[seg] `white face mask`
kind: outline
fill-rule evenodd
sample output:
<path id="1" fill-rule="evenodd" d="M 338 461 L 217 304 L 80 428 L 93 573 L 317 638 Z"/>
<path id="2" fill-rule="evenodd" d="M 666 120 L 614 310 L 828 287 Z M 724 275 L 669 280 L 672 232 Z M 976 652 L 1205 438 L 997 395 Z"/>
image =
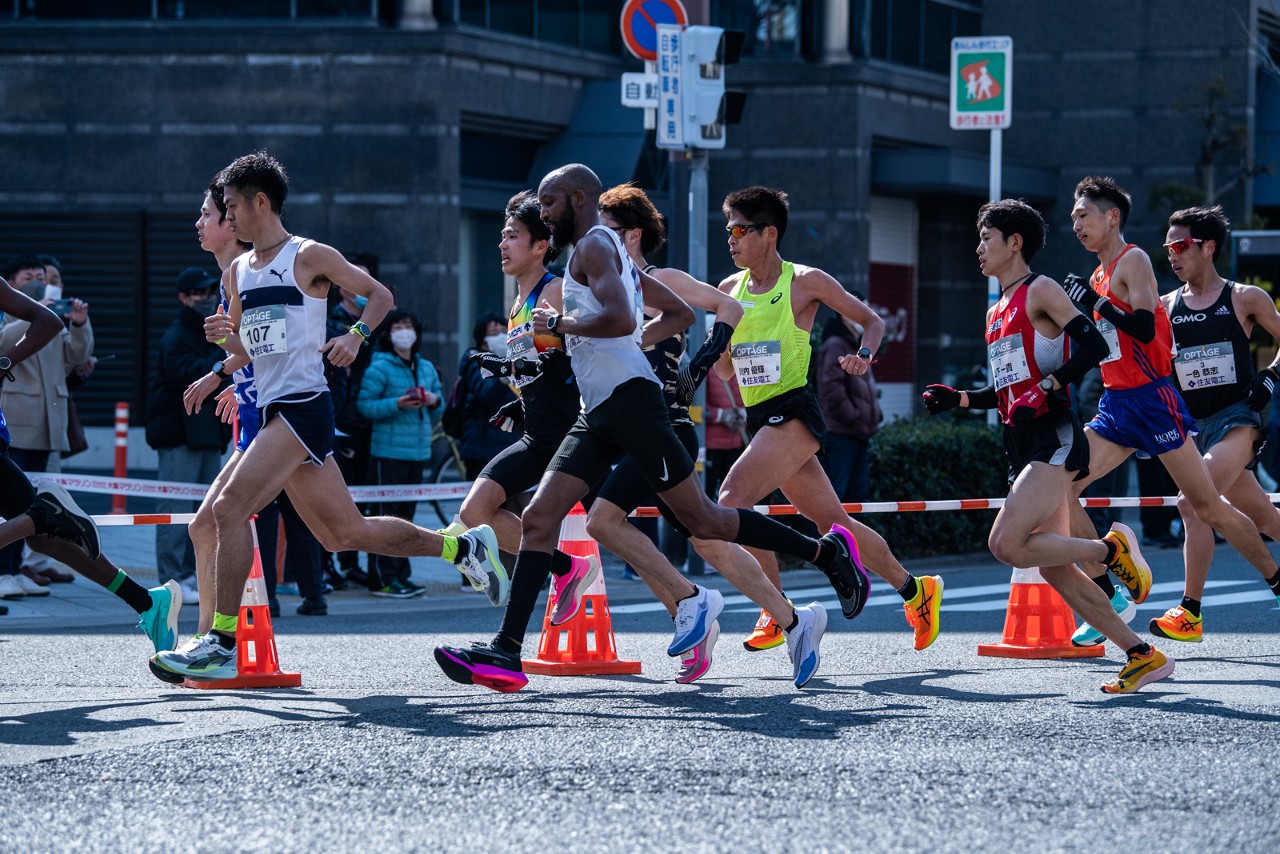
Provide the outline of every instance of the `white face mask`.
<path id="1" fill-rule="evenodd" d="M 390 332 L 390 339 L 393 346 L 399 350 L 408 350 L 413 346 L 417 339 L 417 333 L 412 329 L 397 329 Z"/>
<path id="2" fill-rule="evenodd" d="M 498 334 L 486 336 L 484 340 L 490 352 L 500 356 L 506 356 L 507 352 L 507 339 L 505 334 L 500 333 Z"/>

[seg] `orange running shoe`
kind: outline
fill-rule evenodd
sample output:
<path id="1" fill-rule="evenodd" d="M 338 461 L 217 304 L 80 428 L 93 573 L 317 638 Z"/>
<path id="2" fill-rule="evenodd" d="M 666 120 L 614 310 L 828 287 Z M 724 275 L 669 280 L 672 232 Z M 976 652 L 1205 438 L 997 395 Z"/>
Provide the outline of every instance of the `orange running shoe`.
<path id="1" fill-rule="evenodd" d="M 1148 655 L 1130 655 L 1125 666 L 1116 680 L 1102 685 L 1101 689 L 1104 693 L 1115 694 L 1135 692 L 1145 685 L 1165 678 L 1173 673 L 1176 662 L 1151 645 Z"/>
<path id="2" fill-rule="evenodd" d="M 1192 642 L 1197 643 L 1202 641 L 1202 630 L 1203 616 L 1195 617 L 1179 605 L 1168 610 L 1160 617 L 1151 619 L 1149 626 L 1151 632 L 1155 635 L 1182 642 Z"/>
<path id="3" fill-rule="evenodd" d="M 904 610 L 907 622 L 914 629 L 914 649 L 923 650 L 932 644 L 939 634 L 940 626 L 940 610 L 944 586 L 943 579 L 939 576 L 921 576 L 916 578 L 917 584 L 917 593 L 911 600 L 904 603 Z"/>
<path id="4" fill-rule="evenodd" d="M 1143 558 L 1133 531 L 1117 521 L 1103 538 L 1116 546 L 1117 552 L 1108 568 L 1127 588 L 1134 603 L 1141 604 L 1146 600 L 1152 585 L 1152 573 L 1149 565 Z"/>
<path id="5" fill-rule="evenodd" d="M 742 644 L 747 651 L 761 651 L 771 649 L 781 645 L 786 641 L 781 625 L 766 611 L 762 610 L 753 632 Z"/>

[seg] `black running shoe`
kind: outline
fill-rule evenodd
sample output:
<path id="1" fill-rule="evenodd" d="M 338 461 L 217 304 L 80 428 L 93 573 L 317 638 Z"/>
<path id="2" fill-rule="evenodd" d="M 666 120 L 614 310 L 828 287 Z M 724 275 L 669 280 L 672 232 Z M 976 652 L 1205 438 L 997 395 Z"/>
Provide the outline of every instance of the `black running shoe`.
<path id="1" fill-rule="evenodd" d="M 152 674 L 157 678 L 164 682 L 171 684 L 181 684 L 185 681 L 185 677 L 180 674 L 170 671 L 160 666 L 153 660 L 148 660 L 148 666 Z"/>
<path id="2" fill-rule="evenodd" d="M 298 615 L 313 615 L 320 616 L 327 615 L 327 602 L 322 596 L 305 598 L 297 609 Z"/>
<path id="3" fill-rule="evenodd" d="M 856 540 L 851 532 L 839 525 L 834 525 L 829 533 L 823 536 L 822 540 L 831 543 L 835 548 L 836 556 L 830 567 L 823 570 L 827 575 L 840 601 L 844 618 L 852 620 L 861 613 L 867 601 L 870 583 L 868 575 L 860 561 Z"/>
<path id="4" fill-rule="evenodd" d="M 44 529 L 37 532 L 65 540 L 85 552 L 92 561 L 101 556 L 99 533 L 92 517 L 81 509 L 62 485 L 49 481 L 41 481 L 32 508 L 41 508 L 44 512 L 45 520 Z"/>
<path id="5" fill-rule="evenodd" d="M 469 648 L 437 647 L 433 653 L 437 662 L 447 677 L 458 683 L 480 685 L 500 692 L 509 693 L 518 691 L 529 682 L 523 672 L 520 655 L 510 653 L 494 644 L 476 642 Z"/>

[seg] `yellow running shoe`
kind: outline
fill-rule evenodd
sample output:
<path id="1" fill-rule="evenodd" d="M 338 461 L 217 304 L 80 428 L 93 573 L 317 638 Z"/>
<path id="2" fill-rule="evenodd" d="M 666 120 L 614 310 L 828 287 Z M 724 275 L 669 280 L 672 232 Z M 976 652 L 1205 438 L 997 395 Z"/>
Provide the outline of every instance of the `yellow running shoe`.
<path id="1" fill-rule="evenodd" d="M 1115 694 L 1135 692 L 1145 685 L 1163 679 L 1173 673 L 1176 662 L 1152 646 L 1146 655 L 1131 654 L 1116 680 L 1102 685 L 1101 689 L 1104 693 Z"/>
<path id="2" fill-rule="evenodd" d="M 940 610 L 944 585 L 941 576 L 921 576 L 916 578 L 917 584 L 916 596 L 904 603 L 905 618 L 914 631 L 914 649 L 919 650 L 925 649 L 935 641 L 940 631 Z"/>
<path id="3" fill-rule="evenodd" d="M 771 649 L 781 645 L 786 641 L 781 625 L 766 611 L 762 610 L 753 632 L 742 644 L 747 651 L 761 651 Z"/>
<path id="4" fill-rule="evenodd" d="M 1152 585 L 1152 574 L 1149 566 L 1142 556 L 1138 546 L 1137 538 L 1131 529 L 1117 521 L 1103 538 L 1113 543 L 1117 548 L 1117 553 L 1108 568 L 1127 588 L 1134 603 L 1140 604 L 1146 600 Z"/>
<path id="5" fill-rule="evenodd" d="M 1203 616 L 1194 616 L 1179 605 L 1168 610 L 1160 617 L 1151 619 L 1149 626 L 1151 632 L 1156 635 L 1176 641 L 1198 643 L 1202 641 L 1202 630 Z"/>

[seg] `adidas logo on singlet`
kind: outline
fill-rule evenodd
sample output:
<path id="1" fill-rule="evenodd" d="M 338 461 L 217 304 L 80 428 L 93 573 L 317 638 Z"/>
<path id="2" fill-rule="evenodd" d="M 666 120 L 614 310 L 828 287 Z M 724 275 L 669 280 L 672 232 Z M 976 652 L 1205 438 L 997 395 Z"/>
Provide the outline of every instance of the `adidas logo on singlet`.
<path id="1" fill-rule="evenodd" d="M 1231 315 L 1232 313 L 1230 309 L 1226 305 L 1222 305 L 1215 313 L 1215 316 Z"/>

